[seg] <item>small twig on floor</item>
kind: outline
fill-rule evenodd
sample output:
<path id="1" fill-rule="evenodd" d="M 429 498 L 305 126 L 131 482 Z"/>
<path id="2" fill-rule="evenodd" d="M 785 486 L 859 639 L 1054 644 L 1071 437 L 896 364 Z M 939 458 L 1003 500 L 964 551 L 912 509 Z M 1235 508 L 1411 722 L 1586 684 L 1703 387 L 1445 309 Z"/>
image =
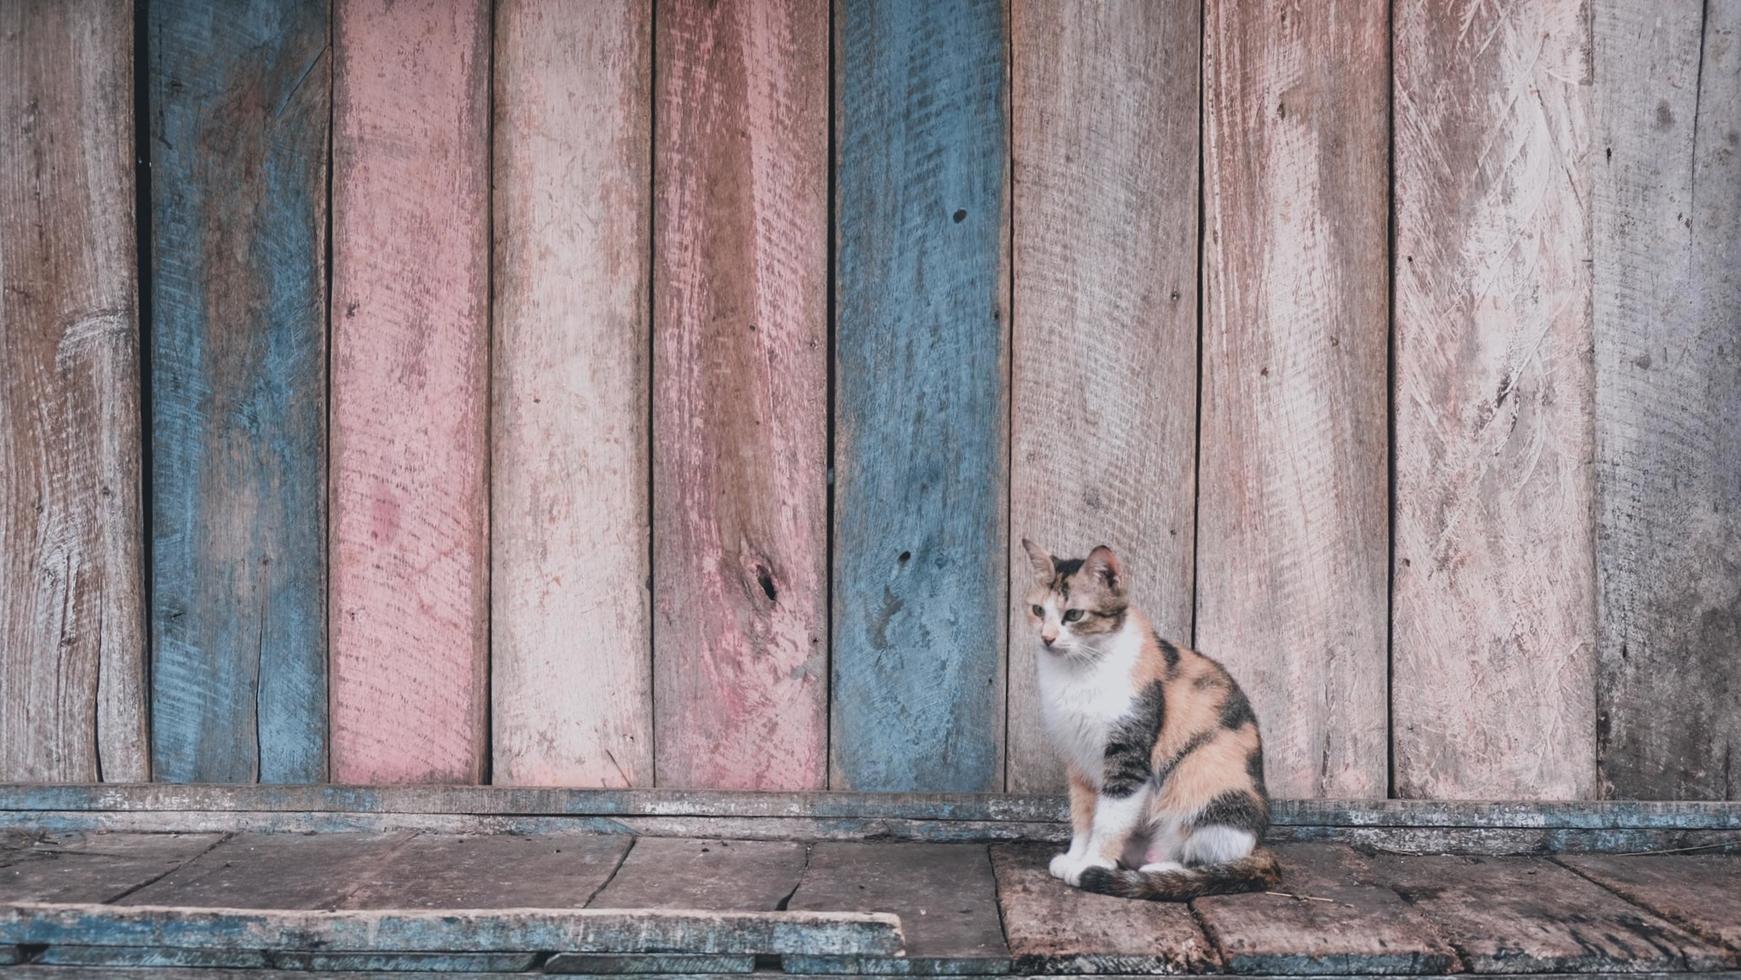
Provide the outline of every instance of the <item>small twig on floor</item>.
<path id="1" fill-rule="evenodd" d="M 1333 902 L 1336 900 L 1330 898 L 1317 896 L 1303 895 L 1277 891 L 1267 891 L 1263 894 L 1281 897 L 1286 897 L 1294 899 L 1298 901 L 1308 901 Z"/>

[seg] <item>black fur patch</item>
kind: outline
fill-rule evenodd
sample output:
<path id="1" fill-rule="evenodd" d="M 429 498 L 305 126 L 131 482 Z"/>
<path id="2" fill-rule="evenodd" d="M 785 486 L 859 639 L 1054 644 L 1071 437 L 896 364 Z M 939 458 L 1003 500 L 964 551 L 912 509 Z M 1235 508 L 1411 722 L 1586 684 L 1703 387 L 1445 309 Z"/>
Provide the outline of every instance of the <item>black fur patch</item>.
<path id="1" fill-rule="evenodd" d="M 1069 596 L 1069 580 L 1081 567 L 1084 559 L 1054 559 L 1054 575 L 1053 587 L 1066 601 Z"/>
<path id="2" fill-rule="evenodd" d="M 1082 871 L 1079 880 L 1079 887 L 1086 891 L 1102 894 L 1115 894 L 1115 885 L 1114 870 L 1100 867 L 1091 867 Z"/>
<path id="3" fill-rule="evenodd" d="M 1264 767 L 1261 743 L 1248 757 L 1246 765 L 1247 771 L 1255 788 L 1261 793 L 1267 793 L 1264 778 Z"/>
<path id="4" fill-rule="evenodd" d="M 1268 816 L 1267 807 L 1261 799 L 1248 792 L 1235 790 L 1222 793 L 1213 798 L 1194 821 L 1194 826 L 1199 827 L 1214 825 L 1225 826 L 1248 831 L 1261 840 L 1268 826 Z"/>
<path id="5" fill-rule="evenodd" d="M 1164 687 L 1160 681 L 1149 683 L 1133 700 L 1129 712 L 1112 727 L 1104 752 L 1105 765 L 1102 791 L 1113 799 L 1131 796 L 1152 777 L 1151 755 L 1163 721 L 1164 703 Z"/>
<path id="6" fill-rule="evenodd" d="M 1163 638 L 1155 631 L 1152 635 L 1165 660 L 1169 675 L 1176 671 L 1180 660 L 1180 651 L 1175 645 Z"/>
<path id="7" fill-rule="evenodd" d="M 1241 689 L 1236 686 L 1231 689 L 1223 702 L 1220 714 L 1220 724 L 1226 729 L 1238 729 L 1248 722 L 1255 724 L 1257 720 L 1248 699 Z"/>

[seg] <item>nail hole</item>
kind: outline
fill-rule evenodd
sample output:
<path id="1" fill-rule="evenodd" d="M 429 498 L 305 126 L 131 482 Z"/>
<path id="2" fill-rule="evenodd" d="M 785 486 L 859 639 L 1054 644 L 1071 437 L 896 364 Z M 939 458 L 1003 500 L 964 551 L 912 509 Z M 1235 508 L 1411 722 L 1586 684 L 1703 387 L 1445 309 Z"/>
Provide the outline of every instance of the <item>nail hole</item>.
<path id="1" fill-rule="evenodd" d="M 911 557 L 910 551 L 902 551 L 898 557 L 898 561 L 903 564 L 908 562 Z"/>
<path id="2" fill-rule="evenodd" d="M 758 565 L 756 570 L 758 582 L 767 599 L 771 602 L 776 600 L 777 592 L 769 570 L 764 566 Z"/>
<path id="3" fill-rule="evenodd" d="M 953 215 L 953 221 L 956 223 L 961 223 L 967 218 L 967 211 L 964 209 L 957 209 Z"/>

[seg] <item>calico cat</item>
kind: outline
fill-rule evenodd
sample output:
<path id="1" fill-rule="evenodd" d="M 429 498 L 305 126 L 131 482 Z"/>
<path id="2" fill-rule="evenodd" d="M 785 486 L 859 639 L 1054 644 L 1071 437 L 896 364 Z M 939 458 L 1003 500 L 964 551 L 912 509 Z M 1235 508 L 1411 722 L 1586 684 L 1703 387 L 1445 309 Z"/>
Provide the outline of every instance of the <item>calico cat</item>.
<path id="1" fill-rule="evenodd" d="M 1280 870 L 1272 852 L 1259 846 L 1269 823 L 1258 722 L 1244 693 L 1219 662 L 1161 639 L 1141 613 L 1130 607 L 1127 579 L 1115 554 L 1101 545 L 1083 559 L 1058 560 L 1026 539 L 1022 540 L 1035 576 L 1024 605 L 1040 645 L 1037 670 L 1044 724 L 1068 770 L 1073 835 L 1069 851 L 1051 860 L 1051 874 L 1085 890 L 1133 898 L 1178 901 L 1198 896 L 1269 889 L 1280 883 Z"/>

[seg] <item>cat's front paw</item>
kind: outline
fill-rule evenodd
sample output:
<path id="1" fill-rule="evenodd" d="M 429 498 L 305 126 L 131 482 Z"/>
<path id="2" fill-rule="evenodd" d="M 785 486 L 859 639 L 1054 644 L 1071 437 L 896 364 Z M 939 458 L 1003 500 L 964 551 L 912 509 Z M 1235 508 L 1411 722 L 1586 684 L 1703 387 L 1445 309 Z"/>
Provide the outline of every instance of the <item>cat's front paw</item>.
<path id="1" fill-rule="evenodd" d="M 1073 887 L 1079 887 L 1082 874 L 1090 868 L 1116 869 L 1117 865 L 1115 861 L 1099 856 L 1091 855 L 1078 858 L 1073 858 L 1068 855 L 1059 855 L 1053 859 L 1050 869 L 1053 875 Z"/>

